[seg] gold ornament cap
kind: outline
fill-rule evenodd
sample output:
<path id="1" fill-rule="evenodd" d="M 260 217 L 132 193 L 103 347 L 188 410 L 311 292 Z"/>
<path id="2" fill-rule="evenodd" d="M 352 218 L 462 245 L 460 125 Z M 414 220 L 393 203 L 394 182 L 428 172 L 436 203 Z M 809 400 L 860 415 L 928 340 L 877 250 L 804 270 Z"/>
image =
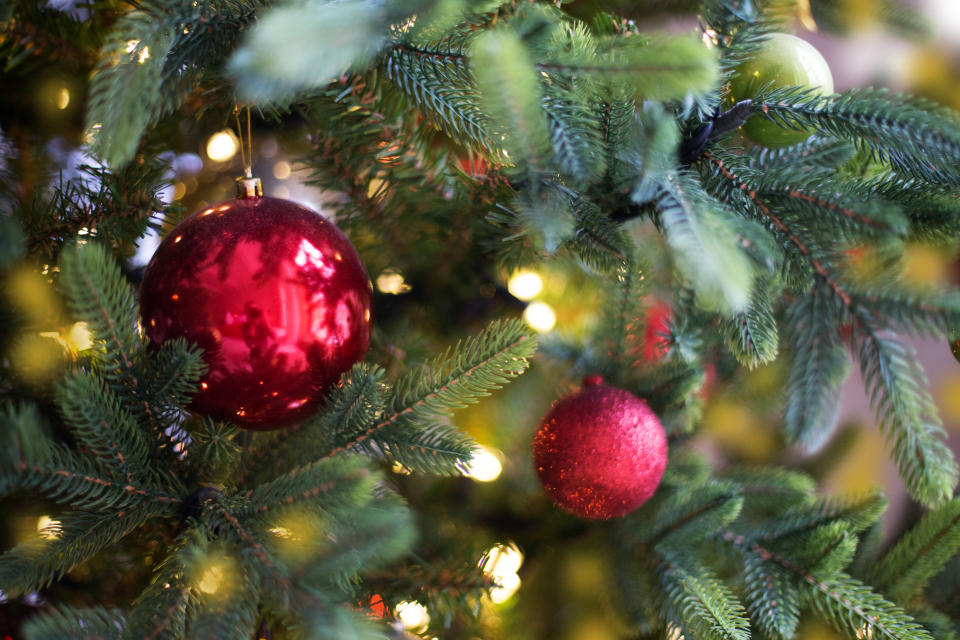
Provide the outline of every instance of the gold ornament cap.
<path id="1" fill-rule="evenodd" d="M 242 199 L 253 199 L 263 197 L 263 189 L 261 181 L 259 178 L 249 175 L 236 178 L 236 197 Z"/>

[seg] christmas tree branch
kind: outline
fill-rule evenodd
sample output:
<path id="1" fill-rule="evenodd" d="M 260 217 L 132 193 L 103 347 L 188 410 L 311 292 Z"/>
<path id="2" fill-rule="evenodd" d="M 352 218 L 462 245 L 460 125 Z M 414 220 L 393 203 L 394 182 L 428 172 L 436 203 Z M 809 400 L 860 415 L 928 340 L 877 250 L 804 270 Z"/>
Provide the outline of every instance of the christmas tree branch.
<path id="1" fill-rule="evenodd" d="M 960 549 L 960 500 L 954 499 L 934 510 L 930 511 L 888 551 L 870 571 L 870 583 L 899 603 L 908 604 L 916 597 L 930 579 L 942 570 L 947 561 Z"/>
<path id="2" fill-rule="evenodd" d="M 918 363 L 912 348 L 898 340 L 895 335 L 881 329 L 867 311 L 859 311 L 857 328 L 860 337 L 857 354 L 863 379 L 877 414 L 879 425 L 893 449 L 894 458 L 911 494 L 925 505 L 933 506 L 949 498 L 957 482 L 958 470 L 953 455 L 943 442 L 944 433 L 933 401 L 926 387 L 927 381 Z"/>
<path id="3" fill-rule="evenodd" d="M 684 633 L 698 639 L 711 640 L 747 640 L 750 636 L 750 626 L 743 607 L 731 591 L 706 567 L 674 553 L 667 553 L 662 556 L 662 563 L 657 572 L 663 589 L 664 607 L 668 613 L 667 617 L 679 621 Z"/>
<path id="4" fill-rule="evenodd" d="M 122 632 L 125 625 L 125 617 L 122 611 L 115 609 L 107 609 L 100 607 L 89 607 L 81 608 L 63 605 L 48 608 L 46 615 L 34 617 L 24 623 L 23 632 L 29 640 L 122 640 Z"/>
<path id="5" fill-rule="evenodd" d="M 955 114 L 928 101 L 891 93 L 883 89 L 851 89 L 837 96 L 821 96 L 812 92 L 793 89 L 774 90 L 754 98 L 754 109 L 784 126 L 800 129 L 810 127 L 825 135 L 848 140 L 883 161 L 889 161 L 894 170 L 937 184 L 960 186 L 960 172 L 956 168 L 960 158 L 960 121 Z"/>
<path id="6" fill-rule="evenodd" d="M 751 541 L 730 531 L 723 531 L 718 534 L 719 538 L 744 552 L 758 556 L 763 562 L 772 563 L 785 570 L 806 587 L 806 594 L 817 609 L 837 627 L 851 633 L 862 633 L 868 629 L 875 638 L 884 638 L 888 640 L 933 640 L 925 630 L 918 625 L 897 606 L 885 600 L 865 585 L 842 573 L 819 577 L 785 557 L 756 542 Z"/>
<path id="7" fill-rule="evenodd" d="M 833 433 L 839 415 L 841 388 L 850 371 L 850 362 L 837 325 L 839 314 L 832 306 L 830 297 L 814 288 L 798 298 L 788 307 L 786 320 L 787 336 L 793 348 L 787 385 L 788 390 L 784 418 L 785 433 L 791 441 L 800 443 L 806 451 L 817 451 Z"/>
<path id="8" fill-rule="evenodd" d="M 849 307 L 852 303 L 852 298 L 828 271 L 823 263 L 801 239 L 785 224 L 781 218 L 775 215 L 768 204 L 758 198 L 757 192 L 731 171 L 725 162 L 709 151 L 704 151 L 703 156 L 716 167 L 722 176 L 728 180 L 733 188 L 743 193 L 764 216 L 770 220 L 778 230 L 782 232 L 796 248 L 806 259 L 810 265 L 844 304 Z"/>
<path id="9" fill-rule="evenodd" d="M 447 412 L 477 400 L 524 370 L 536 348 L 536 340 L 523 325 L 515 321 L 495 323 L 479 335 L 457 346 L 453 352 L 439 358 L 431 365 L 407 374 L 395 383 L 395 394 L 389 410 L 374 424 L 357 433 L 348 432 L 341 435 L 337 445 L 324 455 L 322 459 L 330 458 L 375 436 L 381 430 L 404 421 L 432 420 L 444 416 Z"/>

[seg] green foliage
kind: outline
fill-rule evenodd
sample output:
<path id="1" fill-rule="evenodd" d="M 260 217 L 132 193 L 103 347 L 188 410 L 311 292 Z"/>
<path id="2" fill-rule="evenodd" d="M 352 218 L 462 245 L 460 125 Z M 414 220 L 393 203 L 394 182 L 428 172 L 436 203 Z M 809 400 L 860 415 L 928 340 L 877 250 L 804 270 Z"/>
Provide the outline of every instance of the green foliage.
<path id="1" fill-rule="evenodd" d="M 800 598 L 786 569 L 765 560 L 766 553 L 750 549 L 743 552 L 745 590 L 744 602 L 752 620 L 756 626 L 764 635 L 777 640 L 793 638 L 800 616 Z"/>
<path id="2" fill-rule="evenodd" d="M 806 451 L 817 451 L 833 433 L 839 414 L 841 389 L 850 371 L 850 362 L 836 325 L 837 314 L 828 296 L 815 289 L 793 302 L 789 309 L 786 323 L 788 339 L 793 348 L 790 372 L 787 384 L 788 391 L 784 417 L 786 434 L 791 441 L 799 443 Z"/>
<path id="3" fill-rule="evenodd" d="M 960 500 L 954 499 L 929 512 L 886 553 L 872 570 L 870 582 L 896 602 L 907 606 L 916 597 L 930 579 L 939 572 L 960 547 Z"/>
<path id="4" fill-rule="evenodd" d="M 911 347 L 889 332 L 878 329 L 871 319 L 862 314 L 858 319 L 863 332 L 857 354 L 862 377 L 876 411 L 880 427 L 884 430 L 901 474 L 911 494 L 922 503 L 929 506 L 939 504 L 951 496 L 957 483 L 957 463 L 943 441 L 945 435 L 927 386 L 926 378 Z"/>
<path id="5" fill-rule="evenodd" d="M 166 503 L 145 501 L 133 508 L 117 510 L 113 509 L 97 512 L 75 511 L 61 515 L 57 535 L 53 540 L 39 535 L 22 543 L 0 555 L 0 584 L 6 594 L 11 597 L 42 589 L 68 572 L 81 562 L 116 542 L 152 518 L 162 514 L 169 515 L 169 508 Z"/>
<path id="6" fill-rule="evenodd" d="M 395 457 L 414 471 L 452 474 L 462 472 L 473 451 L 472 442 L 443 423 L 448 413 L 477 401 L 524 371 L 536 348 L 536 341 L 529 330 L 519 321 L 495 322 L 478 335 L 452 348 L 429 364 L 410 371 L 395 382 L 394 393 L 385 413 L 376 424 L 349 439 L 349 444 L 361 446 L 365 452 Z"/>
<path id="7" fill-rule="evenodd" d="M 102 369 L 109 376 L 116 378 L 132 373 L 143 350 L 143 343 L 137 332 L 137 313 L 132 289 L 123 277 L 115 260 L 105 251 L 94 245 L 78 244 L 64 251 L 61 258 L 61 273 L 60 284 L 74 313 L 88 323 L 91 332 L 103 345 Z"/>
<path id="8" fill-rule="evenodd" d="M 824 135 L 849 140 L 862 150 L 881 162 L 888 163 L 894 171 L 932 183 L 957 186 L 960 182 L 960 175 L 956 168 L 960 155 L 960 121 L 954 113 L 925 100 L 891 93 L 882 89 L 852 89 L 838 96 L 822 96 L 794 89 L 770 91 L 757 97 L 754 102 L 755 111 L 785 126 L 795 128 L 811 128 Z"/>
<path id="9" fill-rule="evenodd" d="M 481 101 L 491 121 L 494 135 L 501 134 L 510 162 L 531 171 L 545 170 L 551 147 L 551 135 L 541 105 L 543 99 L 534 64 L 519 35 L 506 29 L 485 32 L 471 43 L 470 51 L 471 71 L 476 79 Z"/>
<path id="10" fill-rule="evenodd" d="M 95 458 L 99 469 L 114 480 L 130 482 L 135 476 L 139 478 L 146 465 L 149 449 L 148 444 L 138 426 L 121 407 L 119 400 L 99 379 L 83 372 L 78 372 L 65 377 L 57 389 L 57 401 L 67 422 L 71 425 L 78 444 L 86 449 Z"/>
<path id="11" fill-rule="evenodd" d="M 873 638 L 889 640 L 933 640 L 929 633 L 909 617 L 902 609 L 891 603 L 862 583 L 842 573 L 820 580 L 806 580 L 804 586 L 805 600 L 838 629 L 852 636 L 869 633 Z"/>
<path id="12" fill-rule="evenodd" d="M 242 28 L 253 18 L 254 11 L 263 5 L 257 0 L 224 1 L 208 0 L 187 4 L 166 0 L 155 0 L 140 5 L 120 18 L 108 35 L 99 56 L 99 62 L 91 82 L 87 113 L 87 129 L 95 134 L 94 149 L 112 166 L 122 166 L 133 158 L 141 136 L 146 128 L 181 105 L 186 97 L 207 74 L 209 65 L 221 62 Z"/>
<path id="13" fill-rule="evenodd" d="M 741 364 L 751 369 L 776 359 L 779 347 L 779 340 L 776 321 L 766 283 L 758 283 L 746 308 L 742 311 L 738 311 L 724 321 L 723 327 L 728 347 Z"/>
<path id="14" fill-rule="evenodd" d="M 244 99 L 256 102 L 270 102 L 282 96 L 290 96 L 300 90 L 326 85 L 355 63 L 362 64 L 378 50 L 384 39 L 386 13 L 380 3 L 363 0 L 352 0 L 345 2 L 331 2 L 327 0 L 305 0 L 274 8 L 263 16 L 234 53 L 229 65 L 230 74 L 236 79 L 239 93 Z"/>
<path id="15" fill-rule="evenodd" d="M 668 177 L 662 186 L 658 202 L 660 212 L 659 221 L 675 254 L 678 268 L 697 290 L 699 301 L 704 307 L 730 313 L 743 310 L 749 302 L 755 275 L 753 265 L 739 243 L 736 229 L 735 214 L 723 204 L 709 196 L 690 175 L 679 173 Z"/>
<path id="16" fill-rule="evenodd" d="M 100 638 L 104 640 L 122 640 L 122 631 L 124 620 L 122 612 L 98 607 L 78 608 L 60 605 L 62 606 L 52 607 L 42 616 L 36 617 L 25 623 L 23 631 L 27 640 L 87 640 L 91 638 Z"/>
<path id="17" fill-rule="evenodd" d="M 743 501 L 734 485 L 716 481 L 676 488 L 672 491 L 662 491 L 642 509 L 629 516 L 631 536 L 659 547 L 670 548 L 681 546 L 693 547 L 715 531 L 735 520 L 740 513 Z"/>
<path id="18" fill-rule="evenodd" d="M 30 637 L 248 637 L 265 621 L 290 638 L 381 638 L 382 626 L 353 609 L 359 595 L 374 591 L 467 610 L 492 584 L 475 566 L 407 557 L 416 537 L 413 515 L 376 467 L 395 463 L 414 473 L 463 474 L 475 444 L 451 423 L 452 413 L 497 389 L 529 366 L 536 340 L 519 322 L 499 322 L 426 363 L 411 327 L 425 318 L 454 326 L 466 299 L 484 320 L 516 302 L 499 292 L 474 296 L 499 281 L 498 268 L 574 257 L 609 291 L 608 317 L 556 351 L 574 364 L 645 397 L 671 435 L 671 465 L 650 502 L 615 524 L 558 523 L 564 541 L 610 533 L 632 631 L 639 638 L 677 630 L 689 638 L 793 638 L 803 609 L 814 609 L 851 637 L 949 639 L 957 616 L 955 483 L 957 472 L 914 352 L 894 331 L 940 338 L 960 321 L 960 295 L 899 282 L 905 243 L 921 240 L 951 247 L 960 231 L 960 119 L 929 102 L 870 89 L 823 97 L 788 88 L 759 95 L 752 110 L 784 126 L 816 131 L 808 141 L 787 149 L 738 148 L 725 99 L 725 79 L 796 6 L 793 2 L 700 1 L 703 38 L 650 35 L 633 21 L 604 13 L 582 21 L 583 3 L 434 1 L 300 0 L 270 8 L 258 0 L 147 0 L 128 8 L 110 0 L 84 8 L 93 17 L 82 21 L 32 2 L 0 7 L 0 53 L 7 69 L 24 76 L 49 61 L 92 74 L 86 124 L 103 167 L 85 167 L 81 179 L 19 189 L 35 177 L 0 166 L 0 204 L 15 215 L 0 217 L 0 266 L 29 254 L 47 265 L 79 234 L 125 252 L 167 207 L 158 198 L 168 170 L 147 131 L 169 116 L 223 125 L 238 95 L 268 107 L 280 124 L 307 123 L 311 181 L 334 196 L 329 207 L 369 259 L 370 274 L 398 264 L 415 288 L 387 304 L 394 335 L 377 335 L 379 365 L 359 363 L 330 388 L 317 414 L 299 425 L 258 435 L 182 413 L 205 370 L 200 350 L 180 340 L 150 350 L 138 333 L 133 291 L 108 252 L 91 244 L 63 250 L 59 282 L 76 319 L 88 322 L 95 342 L 35 404 L 21 402 L 17 381 L 0 380 L 0 491 L 36 495 L 66 507 L 57 537 L 38 537 L 0 556 L 0 589 L 10 596 L 42 588 L 96 554 L 141 558 L 148 539 L 154 578 L 127 612 L 60 608 L 28 625 Z M 879 496 L 843 503 L 816 500 L 812 478 L 786 469 L 728 469 L 719 473 L 684 453 L 684 441 L 698 429 L 707 365 L 737 386 L 736 362 L 751 369 L 788 354 L 784 432 L 809 453 L 827 443 L 836 419 L 837 393 L 850 367 L 845 345 L 853 351 L 892 454 L 913 497 L 935 508 L 883 556 L 877 551 Z M 644 299 L 651 289 L 673 303 L 670 356 L 663 362 L 641 362 Z M 212 593 L 200 587 L 207 568 L 218 561 L 233 569 L 233 589 Z M 842 27 L 842 2 L 812 2 L 822 27 Z M 867 246 L 877 253 L 880 275 L 858 273 L 853 255 Z M 890 21 L 916 31 L 912 15 L 886 0 L 877 5 Z M 513 505 L 485 523 L 492 529 L 526 519 Z M 681 277 L 679 285 L 650 287 L 672 264 Z M 636 17 L 667 3 L 619 7 Z M 419 495 L 416 480 L 396 477 L 401 492 Z M 540 545 L 543 523 L 523 530 L 523 536 Z M 66 433 L 72 449 L 51 438 Z"/>
<path id="19" fill-rule="evenodd" d="M 749 622 L 742 606 L 730 590 L 707 569 L 675 554 L 667 554 L 665 558 L 665 565 L 660 573 L 666 609 L 669 617 L 678 621 L 680 629 L 691 637 L 709 640 L 745 640 L 750 637 Z"/>

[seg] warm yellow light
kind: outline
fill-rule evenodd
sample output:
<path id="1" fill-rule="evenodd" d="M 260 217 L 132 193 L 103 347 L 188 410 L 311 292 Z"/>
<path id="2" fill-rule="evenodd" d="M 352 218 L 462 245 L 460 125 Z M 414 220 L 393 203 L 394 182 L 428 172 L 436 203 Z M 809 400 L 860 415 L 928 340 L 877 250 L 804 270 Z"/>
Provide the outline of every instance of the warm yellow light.
<path id="1" fill-rule="evenodd" d="M 396 460 L 393 464 L 391 469 L 393 473 L 400 475 L 411 475 L 412 473 L 408 468 L 401 463 Z"/>
<path id="2" fill-rule="evenodd" d="M 144 64 L 146 60 L 150 58 L 149 47 L 145 46 L 141 51 L 138 56 L 138 64 Z"/>
<path id="3" fill-rule="evenodd" d="M 406 630 L 416 632 L 423 631 L 429 625 L 430 617 L 426 607 L 416 601 L 404 601 L 397 604 L 395 608 L 395 614 Z"/>
<path id="4" fill-rule="evenodd" d="M 207 142 L 206 149 L 207 156 L 212 160 L 216 162 L 224 162 L 232 158 L 237 152 L 239 148 L 239 141 L 234 133 L 230 130 L 222 130 L 212 135 Z"/>
<path id="5" fill-rule="evenodd" d="M 269 529 L 269 532 L 278 538 L 289 539 L 293 537 L 293 532 L 289 528 L 278 526 L 273 528 Z"/>
<path id="6" fill-rule="evenodd" d="M 556 314 L 551 306 L 543 302 L 537 301 L 529 304 L 524 312 L 523 317 L 528 325 L 538 332 L 543 333 L 550 331 L 556 325 Z"/>
<path id="7" fill-rule="evenodd" d="M 531 300 L 539 294 L 543 288 L 543 279 L 536 273 L 528 271 L 518 271 L 511 276 L 508 282 L 508 291 L 515 297 L 521 300 L 526 301 Z"/>
<path id="8" fill-rule="evenodd" d="M 509 599 L 519 588 L 521 583 L 520 577 L 515 573 L 508 573 L 496 578 L 497 586 L 490 589 L 490 598 L 496 604 L 502 603 Z"/>
<path id="9" fill-rule="evenodd" d="M 396 295 L 408 292 L 412 289 L 405 281 L 403 275 L 398 271 L 392 268 L 388 268 L 381 273 L 377 278 L 376 285 L 379 291 L 383 293 Z"/>
<path id="10" fill-rule="evenodd" d="M 490 482 L 496 480 L 502 472 L 502 465 L 496 454 L 491 450 L 485 447 L 480 446 L 467 464 L 464 475 L 474 480 L 481 482 Z"/>
<path id="11" fill-rule="evenodd" d="M 197 586 L 199 590 L 207 594 L 215 594 L 220 588 L 224 572 L 222 566 L 214 564 L 206 569 L 198 582 Z"/>
<path id="12" fill-rule="evenodd" d="M 86 322 L 76 322 L 71 327 L 66 337 L 66 344 L 74 351 L 82 351 L 93 347 L 92 334 Z"/>
<path id="13" fill-rule="evenodd" d="M 523 554 L 513 542 L 506 544 L 497 544 L 486 552 L 481 560 L 480 565 L 484 573 L 493 577 L 497 577 L 512 573 L 516 573 L 522 565 L 524 558 Z"/>
<path id="14" fill-rule="evenodd" d="M 667 640 L 685 640 L 680 629 L 672 624 L 667 628 Z"/>
<path id="15" fill-rule="evenodd" d="M 132 53 L 139 45 L 140 41 L 135 39 L 127 41 L 125 49 L 127 53 Z"/>
<path id="16" fill-rule="evenodd" d="M 276 179 L 280 180 L 284 180 L 288 178 L 291 174 L 291 168 L 290 164 L 284 161 L 278 161 L 273 167 L 273 175 Z"/>
<path id="17" fill-rule="evenodd" d="M 520 579 L 517 573 L 523 562 L 523 555 L 514 543 L 496 545 L 486 552 L 480 562 L 480 566 L 485 574 L 493 578 L 495 586 L 490 589 L 491 600 L 496 604 L 504 602 L 512 596 L 520 587 Z"/>
<path id="18" fill-rule="evenodd" d="M 69 90 L 65 87 L 61 87 L 57 93 L 56 102 L 56 107 L 60 110 L 64 110 L 69 106 L 70 102 L 70 94 Z"/>
<path id="19" fill-rule="evenodd" d="M 41 515 L 38 519 L 36 527 L 39 535 L 43 538 L 49 540 L 54 540 L 59 538 L 61 534 L 61 522 L 53 519 L 47 515 Z"/>

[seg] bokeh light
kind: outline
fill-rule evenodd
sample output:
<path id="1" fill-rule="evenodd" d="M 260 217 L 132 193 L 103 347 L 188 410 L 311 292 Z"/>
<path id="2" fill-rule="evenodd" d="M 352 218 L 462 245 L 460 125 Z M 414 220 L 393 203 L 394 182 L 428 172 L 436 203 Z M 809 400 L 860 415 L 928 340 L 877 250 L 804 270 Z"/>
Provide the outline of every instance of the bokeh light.
<path id="1" fill-rule="evenodd" d="M 392 268 L 388 268 L 379 275 L 376 280 L 376 285 L 378 290 L 383 293 L 397 295 L 411 291 L 411 286 L 405 282 L 404 276 L 398 271 Z"/>
<path id="2" fill-rule="evenodd" d="M 206 147 L 206 153 L 209 158 L 216 162 L 224 162 L 234 157 L 239 149 L 239 141 L 236 135 L 233 131 L 226 129 L 213 134 L 208 140 Z"/>
<path id="3" fill-rule="evenodd" d="M 518 571 L 523 562 L 523 555 L 514 543 L 499 544 L 491 548 L 482 558 L 479 565 L 485 574 L 493 578 L 496 586 L 490 589 L 490 598 L 496 604 L 500 604 L 508 600 L 519 589 L 521 582 Z"/>
<path id="4" fill-rule="evenodd" d="M 57 109 L 61 110 L 65 110 L 69 106 L 70 102 L 70 94 L 69 89 L 65 87 L 61 87 L 58 91 L 56 97 L 56 105 Z"/>
<path id="5" fill-rule="evenodd" d="M 405 629 L 416 633 L 425 630 L 429 624 L 430 620 L 430 616 L 425 606 L 416 601 L 404 601 L 397 604 L 395 608 L 395 614 Z"/>
<path id="6" fill-rule="evenodd" d="M 285 161 L 278 161 L 273 167 L 272 173 L 275 178 L 279 180 L 284 180 L 290 177 L 292 171 L 289 163 Z"/>
<path id="7" fill-rule="evenodd" d="M 217 563 L 206 568 L 197 584 L 199 590 L 207 594 L 214 594 L 218 592 L 222 583 L 224 574 L 224 570 L 222 566 Z"/>
<path id="8" fill-rule="evenodd" d="M 538 332 L 543 333 L 550 331 L 556 325 L 556 314 L 552 307 L 546 303 L 539 301 L 529 303 L 523 314 L 523 318 L 529 326 Z"/>
<path id="9" fill-rule="evenodd" d="M 515 297 L 524 301 L 529 301 L 536 297 L 543 289 L 543 281 L 539 274 L 529 271 L 518 271 L 511 276 L 508 281 L 508 291 Z"/>
<path id="10" fill-rule="evenodd" d="M 464 475 L 479 482 L 491 482 L 497 479 L 500 475 L 502 471 L 502 464 L 496 453 L 487 447 L 479 446 L 469 462 L 467 463 Z"/>

